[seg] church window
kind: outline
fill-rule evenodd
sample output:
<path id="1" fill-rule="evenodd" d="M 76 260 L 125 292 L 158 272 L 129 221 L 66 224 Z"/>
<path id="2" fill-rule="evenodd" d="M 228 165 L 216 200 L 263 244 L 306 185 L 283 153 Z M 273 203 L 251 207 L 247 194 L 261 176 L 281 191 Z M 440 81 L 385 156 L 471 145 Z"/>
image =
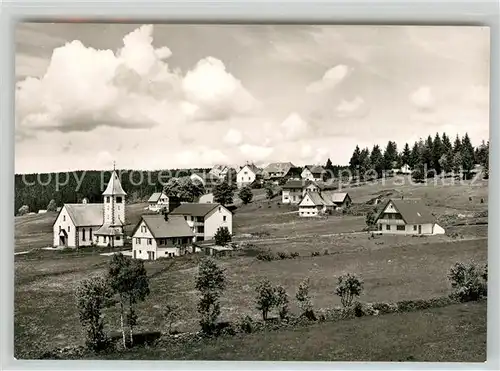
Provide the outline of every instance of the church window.
<path id="1" fill-rule="evenodd" d="M 92 228 L 90 228 L 89 231 L 89 240 L 92 240 Z"/>
<path id="2" fill-rule="evenodd" d="M 85 230 L 83 227 L 82 232 L 82 241 L 86 241 L 86 237 Z"/>
<path id="3" fill-rule="evenodd" d="M 68 232 L 70 232 L 70 226 L 68 226 Z"/>
<path id="4" fill-rule="evenodd" d="M 122 203 L 122 197 L 118 196 L 116 199 L 117 204 L 118 203 Z"/>
<path id="5" fill-rule="evenodd" d="M 67 216 L 63 215 L 63 221 L 66 221 L 66 217 Z"/>
<path id="6" fill-rule="evenodd" d="M 109 203 L 110 202 L 110 198 L 108 195 L 106 198 L 106 203 Z"/>

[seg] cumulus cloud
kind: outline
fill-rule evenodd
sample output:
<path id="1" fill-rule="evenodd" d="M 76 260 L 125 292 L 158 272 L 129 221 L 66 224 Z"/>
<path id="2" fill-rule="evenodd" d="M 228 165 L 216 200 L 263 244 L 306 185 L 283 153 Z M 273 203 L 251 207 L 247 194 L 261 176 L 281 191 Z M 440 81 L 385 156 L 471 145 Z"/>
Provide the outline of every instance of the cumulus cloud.
<path id="1" fill-rule="evenodd" d="M 90 131 L 99 126 L 113 126 L 123 128 L 148 128 L 159 125 L 169 126 L 173 128 L 189 121 L 223 119 L 232 115 L 247 114 L 258 105 L 258 101 L 243 87 L 242 83 L 227 71 L 222 61 L 212 57 L 200 60 L 193 69 L 184 76 L 178 71 L 172 71 L 166 62 L 173 52 L 167 47 L 154 48 L 153 43 L 153 25 L 144 25 L 123 37 L 123 46 L 116 52 L 91 48 L 76 40 L 54 49 L 45 74 L 40 78 L 30 77 L 16 83 L 16 129 L 22 132 L 41 130 L 74 131 Z"/>
<path id="2" fill-rule="evenodd" d="M 339 104 L 336 109 L 337 115 L 340 117 L 347 117 L 363 115 L 367 112 L 367 106 L 364 99 L 360 96 L 356 96 L 353 100 L 342 100 Z"/>
<path id="3" fill-rule="evenodd" d="M 309 127 L 308 123 L 297 113 L 293 112 L 281 123 L 280 128 L 286 140 L 294 141 L 300 139 L 308 133 Z"/>
<path id="4" fill-rule="evenodd" d="M 489 88 L 485 86 L 479 85 L 475 85 L 470 88 L 470 90 L 466 91 L 463 98 L 466 103 L 470 101 L 477 107 L 483 108 L 489 106 Z"/>
<path id="5" fill-rule="evenodd" d="M 244 156 L 246 160 L 252 160 L 257 162 L 265 160 L 271 156 L 274 152 L 274 148 L 269 146 L 265 146 L 255 145 L 245 143 L 239 146 L 240 153 Z"/>
<path id="6" fill-rule="evenodd" d="M 243 137 L 242 133 L 238 130 L 231 128 L 226 134 L 224 137 L 224 142 L 229 145 L 239 145 L 242 141 Z"/>
<path id="7" fill-rule="evenodd" d="M 422 86 L 413 92 L 410 96 L 410 100 L 413 104 L 418 110 L 427 111 L 432 110 L 435 104 L 435 100 L 433 95 L 432 90 L 429 86 Z"/>
<path id="8" fill-rule="evenodd" d="M 347 77 L 351 71 L 351 68 L 345 65 L 338 65 L 326 71 L 322 78 L 309 84 L 306 88 L 306 93 L 321 93 L 333 89 Z"/>
<path id="9" fill-rule="evenodd" d="M 217 163 L 225 163 L 228 161 L 228 157 L 221 151 L 217 149 L 209 148 L 202 146 L 195 149 L 181 151 L 175 155 L 176 164 L 177 163 L 181 166 L 189 167 L 196 163 L 200 167 L 206 166 L 209 167 Z"/>

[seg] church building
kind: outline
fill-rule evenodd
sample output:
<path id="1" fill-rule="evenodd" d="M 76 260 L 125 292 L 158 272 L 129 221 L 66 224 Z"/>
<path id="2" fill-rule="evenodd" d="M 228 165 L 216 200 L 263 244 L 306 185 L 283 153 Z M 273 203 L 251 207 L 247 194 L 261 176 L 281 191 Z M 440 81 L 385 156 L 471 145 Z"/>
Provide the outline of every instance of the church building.
<path id="1" fill-rule="evenodd" d="M 108 184 L 103 194 L 103 203 L 95 203 L 95 204 L 84 202 L 80 204 L 65 204 L 61 209 L 53 225 L 53 247 L 69 247 L 76 248 L 94 245 L 100 246 L 121 247 L 124 245 L 124 234 L 123 227 L 126 221 L 125 214 L 125 204 L 126 193 L 123 189 L 117 173 L 114 169 Z"/>

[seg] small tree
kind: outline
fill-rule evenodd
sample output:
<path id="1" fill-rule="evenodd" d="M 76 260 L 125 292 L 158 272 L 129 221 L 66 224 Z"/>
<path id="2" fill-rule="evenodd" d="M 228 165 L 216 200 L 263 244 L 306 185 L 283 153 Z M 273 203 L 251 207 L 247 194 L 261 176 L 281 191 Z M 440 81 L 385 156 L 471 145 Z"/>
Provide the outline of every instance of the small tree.
<path id="1" fill-rule="evenodd" d="M 460 263 L 456 263 L 450 270 L 450 272 L 448 276 L 451 282 L 452 287 L 454 290 L 453 295 L 461 301 L 474 301 L 479 299 L 482 297 L 487 295 L 487 267 L 485 266 L 482 270 L 473 263 L 468 264 Z"/>
<path id="2" fill-rule="evenodd" d="M 251 189 L 247 186 L 243 186 L 245 187 L 242 187 L 238 195 L 241 200 L 242 200 L 243 204 L 247 204 L 251 202 L 253 198 L 253 194 Z"/>
<path id="3" fill-rule="evenodd" d="M 180 314 L 179 312 L 179 308 L 177 305 L 171 304 L 167 304 L 163 311 L 163 317 L 168 326 L 168 333 L 171 334 L 172 332 L 172 326 L 174 322 L 178 319 Z"/>
<path id="4" fill-rule="evenodd" d="M 302 313 L 301 315 L 311 320 L 316 320 L 316 317 L 314 313 L 312 301 L 309 295 L 309 278 L 306 278 L 300 283 L 297 291 L 295 296 L 298 303 L 299 308 L 301 309 Z"/>
<path id="5" fill-rule="evenodd" d="M 25 215 L 29 213 L 29 207 L 26 205 L 24 205 L 20 207 L 18 211 L 18 215 L 20 216 Z"/>
<path id="6" fill-rule="evenodd" d="M 371 210 L 367 213 L 365 221 L 367 226 L 369 229 L 373 229 L 375 225 L 376 217 L 376 212 L 373 210 Z"/>
<path id="7" fill-rule="evenodd" d="M 257 296 L 256 297 L 256 308 L 261 311 L 263 320 L 266 321 L 269 313 L 272 309 L 277 303 L 275 288 L 274 289 L 269 280 L 265 279 L 259 283 L 256 289 Z"/>
<path id="8" fill-rule="evenodd" d="M 219 203 L 225 206 L 233 203 L 234 191 L 235 190 L 233 185 L 229 185 L 226 181 L 216 185 L 213 190 L 214 202 Z"/>
<path id="9" fill-rule="evenodd" d="M 111 293 L 105 280 L 100 277 L 92 277 L 81 282 L 77 288 L 75 293 L 80 322 L 86 333 L 85 343 L 88 349 L 94 351 L 99 351 L 104 349 L 108 343 L 108 339 L 104 332 L 104 325 L 102 315 L 102 310 L 106 307 L 110 305 Z"/>
<path id="10" fill-rule="evenodd" d="M 231 242 L 232 238 L 232 237 L 227 227 L 219 227 L 216 232 L 214 236 L 215 244 L 219 246 L 225 246 Z"/>
<path id="11" fill-rule="evenodd" d="M 276 305 L 280 319 L 280 320 L 284 320 L 288 318 L 289 309 L 288 304 L 289 306 L 289 301 L 288 296 L 285 289 L 281 286 L 277 286 L 275 290 L 275 295 Z"/>
<path id="12" fill-rule="evenodd" d="M 266 196 L 268 200 L 271 200 L 274 196 L 274 191 L 272 186 L 271 185 L 267 185 L 266 188 Z"/>
<path id="13" fill-rule="evenodd" d="M 47 212 L 56 212 L 57 210 L 57 205 L 54 199 L 51 199 L 47 207 Z"/>
<path id="14" fill-rule="evenodd" d="M 215 327 L 216 321 L 220 313 L 220 305 L 219 300 L 222 293 L 226 286 L 226 280 L 224 272 L 212 259 L 207 258 L 200 263 L 195 285 L 196 289 L 200 292 L 201 296 L 198 305 L 198 313 L 201 315 L 200 324 L 202 331 L 206 334 L 212 334 Z"/>
<path id="15" fill-rule="evenodd" d="M 338 278 L 338 284 L 335 291 L 336 295 L 340 296 L 342 305 L 346 308 L 351 306 L 354 298 L 359 296 L 361 293 L 363 288 L 363 284 L 362 280 L 355 275 L 349 273 Z"/>

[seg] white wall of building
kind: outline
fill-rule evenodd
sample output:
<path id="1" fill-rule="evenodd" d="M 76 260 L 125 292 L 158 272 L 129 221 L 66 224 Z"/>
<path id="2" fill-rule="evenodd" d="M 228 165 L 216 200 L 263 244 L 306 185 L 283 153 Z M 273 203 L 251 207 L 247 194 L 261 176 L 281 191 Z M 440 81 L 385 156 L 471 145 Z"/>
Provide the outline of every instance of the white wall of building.
<path id="1" fill-rule="evenodd" d="M 154 252 L 154 259 L 158 258 L 157 257 L 157 244 L 155 239 L 147 227 L 143 220 L 132 237 L 132 256 L 138 259 L 148 260 L 149 256 L 148 252 Z"/>
<path id="2" fill-rule="evenodd" d="M 67 234 L 66 243 L 65 245 L 68 247 L 76 247 L 76 228 L 72 220 L 69 215 L 65 206 L 63 206 L 53 226 L 53 246 L 58 247 L 56 246 L 61 246 L 60 239 L 60 230 L 65 230 Z"/>
<path id="3" fill-rule="evenodd" d="M 256 177 L 256 175 L 246 164 L 237 174 L 237 183 L 238 187 L 241 187 L 245 185 L 245 184 L 249 184 L 255 181 Z"/>
<path id="4" fill-rule="evenodd" d="M 205 236 L 205 240 L 213 239 L 213 237 L 219 227 L 227 227 L 230 233 L 233 234 L 232 225 L 232 213 L 226 208 L 222 206 L 219 206 L 208 214 L 205 218 L 204 223 Z"/>

